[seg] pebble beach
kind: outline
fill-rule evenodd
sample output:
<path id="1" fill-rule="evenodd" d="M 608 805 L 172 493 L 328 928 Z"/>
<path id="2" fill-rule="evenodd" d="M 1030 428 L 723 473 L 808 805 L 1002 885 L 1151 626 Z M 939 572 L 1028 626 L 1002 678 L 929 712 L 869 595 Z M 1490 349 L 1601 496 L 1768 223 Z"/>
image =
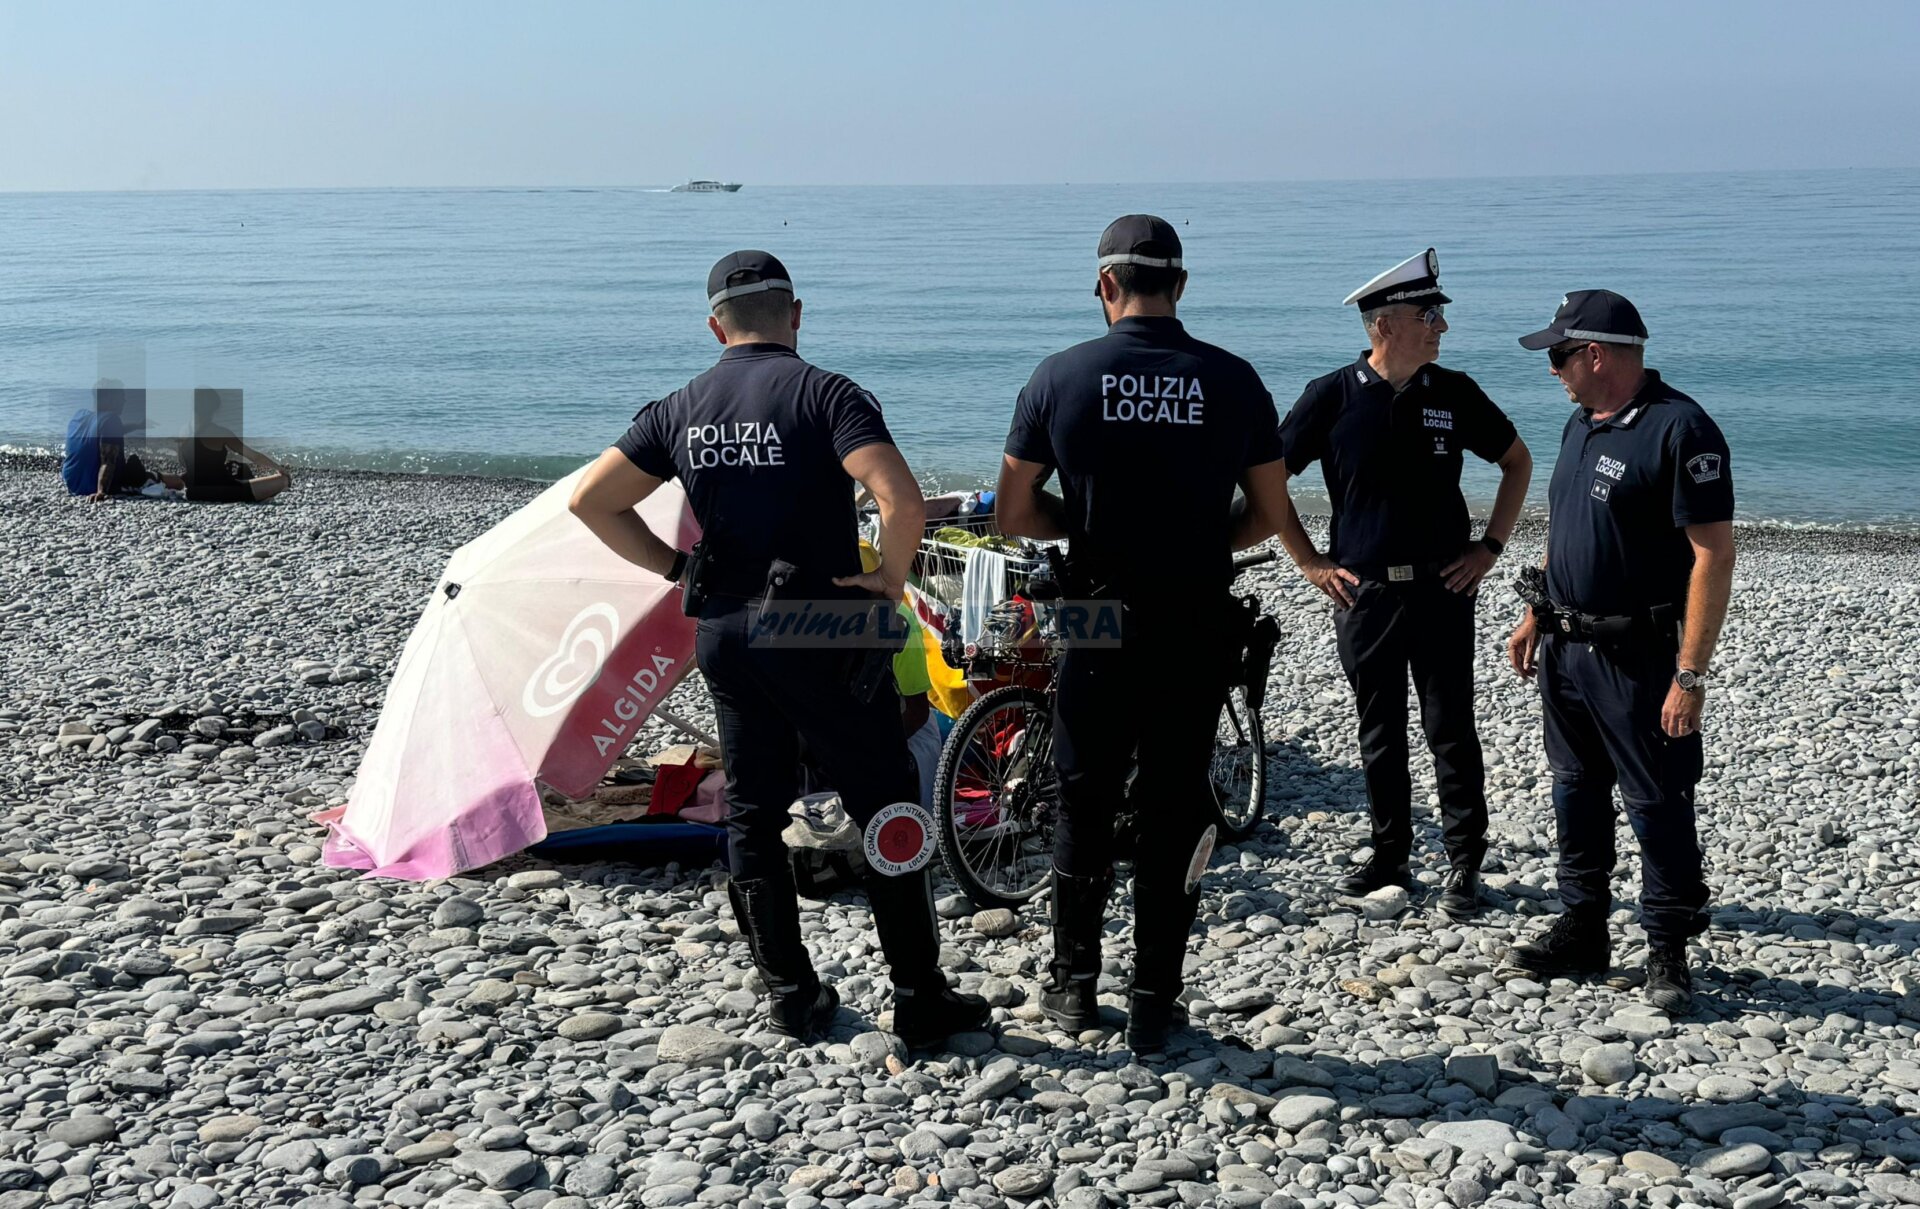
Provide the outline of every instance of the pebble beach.
<path id="1" fill-rule="evenodd" d="M 1500 960 L 1554 911 L 1552 818 L 1536 694 L 1505 667 L 1504 640 L 1519 607 L 1490 580 L 1480 610 L 1479 703 L 1493 822 L 1484 915 L 1453 925 L 1431 911 L 1432 890 L 1339 902 L 1330 885 L 1364 850 L 1368 825 L 1352 713 L 1325 600 L 1286 566 L 1243 577 L 1284 627 L 1267 705 L 1274 762 L 1263 829 L 1214 859 L 1186 967 L 1193 1024 L 1164 1059 L 1139 1060 L 1112 1028 L 1072 1037 L 1052 1029 L 1036 1005 L 1050 945 L 1043 907 L 976 913 L 942 886 L 942 964 L 996 1006 L 994 1029 L 911 1053 L 886 1031 L 887 980 L 860 897 L 803 903 L 803 931 L 847 1007 L 832 1041 L 809 1048 L 758 1030 L 751 960 L 727 910 L 721 869 L 515 860 L 438 883 L 369 880 L 323 866 L 314 812 L 345 801 L 395 660 L 448 554 L 539 493 L 530 481 L 296 471 L 293 491 L 262 507 L 67 499 L 45 459 L 12 457 L 0 481 L 0 1206 L 522 1209 L 694 1205 L 877 1208 L 914 1203 L 1029 1206 L 1511 1207 L 1920 1205 L 1920 534 L 1743 526 L 1731 609 L 1714 667 L 1699 818 L 1713 900 L 1712 928 L 1695 943 L 1697 1010 L 1672 1020 L 1640 1001 L 1635 844 L 1621 820 L 1613 976 L 1599 983 L 1530 982 Z M 1103 990 L 1118 1025 L 1131 947 L 1125 878 L 1111 908 Z M 1442 870 L 1423 749 L 1415 742 L 1416 820 L 1429 888 Z M 1541 556 L 1541 526 L 1517 531 L 1497 575 Z M 697 722 L 711 717 L 696 677 L 667 706 Z M 639 746 L 675 741 L 656 724 Z"/>

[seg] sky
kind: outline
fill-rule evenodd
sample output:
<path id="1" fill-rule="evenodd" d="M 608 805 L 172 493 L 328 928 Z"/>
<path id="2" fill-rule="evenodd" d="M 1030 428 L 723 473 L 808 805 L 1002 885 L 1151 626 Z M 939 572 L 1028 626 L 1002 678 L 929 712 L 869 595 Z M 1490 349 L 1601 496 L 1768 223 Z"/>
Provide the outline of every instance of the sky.
<path id="1" fill-rule="evenodd" d="M 0 190 L 73 190 L 663 184 L 698 176 L 780 185 L 1323 180 L 1920 166 L 1920 1 L 1854 0 L 1833 4 L 1667 0 L 1576 4 L 1550 0 L 1088 2 L 632 3 L 262 3 L 9 0 L 0 6 Z"/>

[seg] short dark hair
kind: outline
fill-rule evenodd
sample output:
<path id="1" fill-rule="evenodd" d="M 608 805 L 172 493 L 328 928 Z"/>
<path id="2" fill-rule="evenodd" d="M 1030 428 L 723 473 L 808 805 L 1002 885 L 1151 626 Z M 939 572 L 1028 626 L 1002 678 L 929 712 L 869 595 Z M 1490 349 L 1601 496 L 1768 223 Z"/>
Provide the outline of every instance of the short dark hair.
<path id="1" fill-rule="evenodd" d="M 724 300 L 714 308 L 714 314 L 722 326 L 731 332 L 753 332 L 764 333 L 777 330 L 791 323 L 791 309 L 796 296 L 787 290 L 772 289 L 750 294 L 745 294 Z"/>
<path id="2" fill-rule="evenodd" d="M 1106 271 L 1111 274 L 1116 285 L 1123 294 L 1138 296 L 1172 297 L 1181 277 L 1183 270 L 1177 268 L 1149 266 L 1127 263 L 1109 265 Z"/>

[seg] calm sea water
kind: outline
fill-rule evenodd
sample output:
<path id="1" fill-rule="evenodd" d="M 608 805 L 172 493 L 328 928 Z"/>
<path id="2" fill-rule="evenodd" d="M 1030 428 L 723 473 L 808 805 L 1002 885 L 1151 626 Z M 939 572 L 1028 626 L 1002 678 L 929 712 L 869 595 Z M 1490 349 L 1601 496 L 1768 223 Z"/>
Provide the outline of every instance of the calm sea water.
<path id="1" fill-rule="evenodd" d="M 1920 524 L 1920 171 L 1237 185 L 745 189 L 729 196 L 636 189 L 417 190 L 0 195 L 0 438 L 29 447 L 56 443 L 76 389 L 104 375 L 150 388 L 155 432 L 179 427 L 191 386 L 241 387 L 249 440 L 296 460 L 338 466 L 557 477 L 611 442 L 637 407 L 706 368 L 718 350 L 704 328 L 704 273 L 719 253 L 766 246 L 787 261 L 806 303 L 802 353 L 874 390 L 915 468 L 944 485 L 990 480 L 1016 393 L 1039 358 L 1103 328 L 1091 287 L 1096 235 L 1114 214 L 1146 209 L 1180 225 L 1193 278 L 1182 312 L 1191 330 L 1252 360 L 1284 410 L 1308 379 L 1351 360 L 1364 344 L 1356 315 L 1338 301 L 1363 280 L 1432 243 L 1452 305 L 1442 362 L 1472 374 L 1514 418 L 1539 460 L 1534 499 L 1540 499 L 1568 404 L 1540 354 L 1524 354 L 1513 338 L 1542 325 L 1566 289 L 1607 285 L 1635 299 L 1654 333 L 1648 361 L 1701 401 L 1728 432 L 1746 517 L 1845 523 Z M 1490 496 L 1494 473 L 1473 469 L 1469 490 Z"/>

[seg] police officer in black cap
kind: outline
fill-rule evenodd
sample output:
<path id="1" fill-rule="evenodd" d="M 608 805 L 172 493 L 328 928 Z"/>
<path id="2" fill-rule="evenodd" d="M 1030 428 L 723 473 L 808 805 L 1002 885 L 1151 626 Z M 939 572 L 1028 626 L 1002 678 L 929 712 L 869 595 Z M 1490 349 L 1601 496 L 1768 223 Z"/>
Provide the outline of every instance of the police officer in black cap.
<path id="1" fill-rule="evenodd" d="M 1188 335 L 1175 313 L 1187 282 L 1180 239 L 1167 221 L 1147 214 L 1116 219 L 1099 239 L 1097 289 L 1109 332 L 1043 360 L 1019 396 L 998 484 L 996 521 L 1009 535 L 1069 539 L 1072 593 L 1123 607 L 1118 646 L 1068 645 L 1058 672 L 1054 747 L 1063 810 L 1055 831 L 1053 912 L 1054 954 L 1041 1004 L 1054 1020 L 1075 1031 L 1094 1025 L 1104 907 L 1113 881 L 1115 815 L 1128 792 L 1126 776 L 1137 756 L 1133 794 L 1144 838 L 1134 864 L 1135 957 L 1127 1036 L 1136 1053 L 1162 1052 L 1178 1020 L 1181 969 L 1210 841 L 1208 766 L 1225 685 L 1232 554 L 1272 535 L 1281 505 L 1276 416 L 1271 397 L 1248 362 Z M 1234 520 L 1235 487 L 1245 489 L 1250 506 Z M 1060 475 L 1060 496 L 1041 490 L 1053 471 Z"/>
<path id="2" fill-rule="evenodd" d="M 1641 922 L 1649 940 L 1644 993 L 1654 1007 L 1683 1014 L 1693 1001 L 1685 943 L 1705 930 L 1707 894 L 1695 824 L 1695 790 L 1704 762 L 1701 729 L 1709 663 L 1728 607 L 1734 563 L 1734 494 L 1728 446 L 1719 428 L 1699 404 L 1643 365 L 1647 329 L 1634 305 L 1612 290 L 1583 290 L 1567 294 L 1547 328 L 1519 339 L 1524 348 L 1547 351 L 1551 369 L 1578 408 L 1566 422 L 1549 492 L 1550 524 L 1544 579 L 1522 572 L 1529 608 L 1508 644 L 1515 672 L 1539 678 L 1560 850 L 1558 881 L 1564 911 L 1541 939 L 1512 950 L 1513 963 L 1540 974 L 1597 975 L 1610 968 L 1610 876 L 1615 863 L 1615 784 L 1642 850 Z"/>
<path id="3" fill-rule="evenodd" d="M 1432 363 L 1447 325 L 1435 251 L 1429 249 L 1368 282 L 1343 300 L 1358 307 L 1371 344 L 1353 364 L 1310 382 L 1280 428 L 1288 477 L 1320 460 L 1332 509 L 1329 550 L 1318 552 L 1289 504 L 1279 539 L 1308 579 L 1333 600 L 1339 655 L 1355 696 L 1372 827 L 1371 857 L 1337 886 L 1342 895 L 1362 896 L 1391 884 L 1408 885 L 1412 840 L 1407 704 L 1409 672 L 1419 699 L 1422 724 L 1433 758 L 1449 866 L 1437 906 L 1454 919 L 1476 913 L 1487 826 L 1483 760 L 1474 720 L 1473 671 L 1474 604 L 1478 585 L 1500 554 L 1526 496 L 1532 460 L 1510 421 L 1469 376 Z M 1476 541 L 1459 483 L 1466 451 L 1500 466 L 1501 479 L 1488 525 Z"/>
<path id="4" fill-rule="evenodd" d="M 898 601 L 924 522 L 923 498 L 870 393 L 843 376 L 818 369 L 795 352 L 802 307 L 782 262 L 764 251 L 740 251 L 719 260 L 708 277 L 709 329 L 725 348 L 715 367 L 637 413 L 629 431 L 591 466 L 572 498 L 572 509 L 608 546 L 631 562 L 676 581 L 689 577 L 689 610 L 698 616 L 696 658 L 714 699 L 725 762 L 732 906 L 767 991 L 769 1022 L 777 1031 L 812 1041 L 825 1033 L 840 1001 L 833 987 L 821 984 L 803 942 L 789 857 L 781 837 L 798 791 L 802 739 L 855 820 L 864 826 L 892 804 L 918 802 L 918 785 L 903 738 L 897 693 L 856 693 L 845 650 L 751 641 L 756 601 L 839 602 L 873 597 Z M 982 999 L 953 992 L 937 963 L 939 941 L 923 854 L 912 873 L 872 876 L 867 890 L 894 986 L 894 1032 L 915 1045 L 982 1027 L 991 1013 Z M 692 558 L 652 533 L 632 508 L 668 479 L 680 479 L 704 534 Z M 879 501 L 881 562 L 875 572 L 862 573 L 853 493 L 857 480 Z"/>

